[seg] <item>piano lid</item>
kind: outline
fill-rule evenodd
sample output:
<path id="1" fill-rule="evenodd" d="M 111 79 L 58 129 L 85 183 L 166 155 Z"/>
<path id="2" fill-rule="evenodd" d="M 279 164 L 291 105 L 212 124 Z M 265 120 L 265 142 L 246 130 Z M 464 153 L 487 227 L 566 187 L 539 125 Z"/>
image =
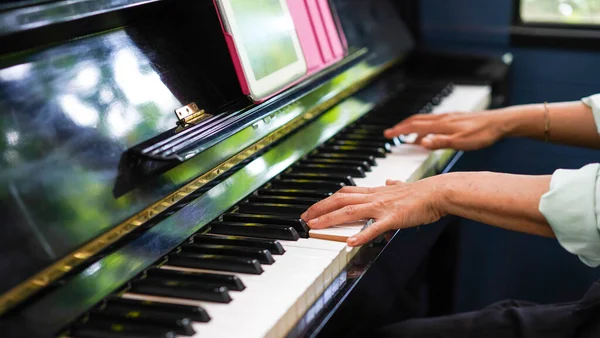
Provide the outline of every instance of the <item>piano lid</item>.
<path id="1" fill-rule="evenodd" d="M 192 181 L 205 172 L 307 110 L 331 99 L 368 75 L 373 75 L 382 64 L 398 57 L 412 46 L 409 38 L 375 46 L 369 36 L 399 34 L 373 24 L 390 10 L 384 6 L 371 8 L 361 0 L 345 1 L 339 12 L 350 46 L 357 50 L 368 46 L 368 55 L 345 68 L 330 70 L 339 75 L 349 67 L 350 71 L 322 85 L 326 80 L 319 80 L 305 91 L 316 93 L 306 100 L 294 103 L 299 97 L 276 98 L 250 110 L 243 110 L 244 104 L 229 57 L 210 1 L 183 0 L 133 25 L 45 47 L 0 57 L 0 213 L 2 217 L 0 232 L 0 294 L 4 293 L 116 226 L 121 224 Z M 130 149 L 160 135 L 173 135 L 178 121 L 173 111 L 193 101 L 215 116 L 227 111 L 251 111 L 255 114 L 222 133 L 229 139 L 206 150 L 205 155 L 165 169 L 153 176 L 123 175 L 123 163 Z M 257 122 L 276 113 L 281 117 L 273 123 Z M 214 47 L 207 53 L 205 40 Z M 255 125 L 263 133 L 252 134 Z"/>

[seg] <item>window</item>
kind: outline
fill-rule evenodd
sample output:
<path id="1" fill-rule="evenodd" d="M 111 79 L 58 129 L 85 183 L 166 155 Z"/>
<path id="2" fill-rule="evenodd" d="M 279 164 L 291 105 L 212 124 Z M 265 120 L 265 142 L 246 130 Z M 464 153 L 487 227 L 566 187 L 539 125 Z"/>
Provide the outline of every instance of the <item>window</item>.
<path id="1" fill-rule="evenodd" d="M 600 25 L 600 0 L 520 0 L 520 18 L 523 24 L 550 24 L 573 25 Z"/>
<path id="2" fill-rule="evenodd" d="M 511 28 L 511 45 L 523 47 L 535 47 L 569 49 L 600 50 L 600 0 L 514 0 L 513 13 L 513 24 Z"/>

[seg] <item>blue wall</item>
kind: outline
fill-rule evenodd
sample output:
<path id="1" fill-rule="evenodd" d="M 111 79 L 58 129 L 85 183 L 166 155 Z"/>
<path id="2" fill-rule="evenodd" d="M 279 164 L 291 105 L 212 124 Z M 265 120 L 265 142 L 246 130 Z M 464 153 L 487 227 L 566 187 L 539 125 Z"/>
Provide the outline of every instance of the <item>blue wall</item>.
<path id="1" fill-rule="evenodd" d="M 512 0 L 422 0 L 421 28 L 423 44 L 432 49 L 448 51 L 495 55 L 511 52 L 514 58 L 510 83 L 511 90 L 509 104 L 519 104 L 535 102 L 577 100 L 582 97 L 600 91 L 600 53 L 594 52 L 552 49 L 514 48 L 509 46 Z M 508 298 L 519 299 L 548 303 L 574 300 L 580 298 L 591 283 L 600 276 L 600 269 L 591 269 L 585 266 L 575 257 L 564 251 L 556 241 L 502 230 L 474 222 L 464 221 L 462 227 L 457 311 L 477 309 L 496 301 Z M 600 152 L 596 151 L 552 145 L 526 139 L 510 139 L 482 151 L 467 153 L 459 163 L 456 170 L 484 170 L 528 174 L 548 174 L 559 168 L 578 168 L 588 163 L 600 161 Z"/>

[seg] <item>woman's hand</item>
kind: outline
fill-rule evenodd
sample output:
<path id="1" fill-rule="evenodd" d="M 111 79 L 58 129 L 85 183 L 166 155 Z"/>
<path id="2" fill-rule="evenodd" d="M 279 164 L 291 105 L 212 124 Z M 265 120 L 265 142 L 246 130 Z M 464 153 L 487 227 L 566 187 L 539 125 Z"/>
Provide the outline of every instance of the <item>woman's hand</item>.
<path id="1" fill-rule="evenodd" d="M 497 111 L 484 111 L 477 113 L 457 113 L 435 114 L 420 114 L 414 115 L 399 123 L 395 126 L 385 131 L 384 135 L 389 138 L 415 133 L 419 135 L 415 143 L 430 149 L 451 148 L 459 150 L 477 150 L 488 146 L 496 142 L 507 134 L 506 121 L 507 116 Z"/>
<path id="2" fill-rule="evenodd" d="M 550 237 L 555 235 L 538 208 L 542 196 L 549 190 L 551 175 L 539 176 L 516 175 L 486 172 L 458 172 L 435 176 L 412 183 L 403 183 L 396 181 L 388 181 L 386 186 L 374 188 L 354 187 L 345 187 L 330 197 L 312 206 L 301 216 L 311 228 L 318 229 L 353 221 L 368 219 L 375 219 L 374 223 L 358 234 L 348 239 L 348 246 L 359 246 L 366 243 L 389 230 L 407 228 L 435 222 L 443 216 L 450 214 L 479 222 L 526 233 Z"/>
<path id="3" fill-rule="evenodd" d="M 441 190 L 443 185 L 443 176 L 437 176 L 412 183 L 404 183 L 397 181 L 388 181 L 386 186 L 374 188 L 354 187 L 345 187 L 330 197 L 312 206 L 301 216 L 311 228 L 319 229 L 363 219 L 375 219 L 374 223 L 358 234 L 348 239 L 348 246 L 360 246 L 370 241 L 389 230 L 412 227 L 437 221 L 445 214 L 441 207 L 443 198 Z"/>

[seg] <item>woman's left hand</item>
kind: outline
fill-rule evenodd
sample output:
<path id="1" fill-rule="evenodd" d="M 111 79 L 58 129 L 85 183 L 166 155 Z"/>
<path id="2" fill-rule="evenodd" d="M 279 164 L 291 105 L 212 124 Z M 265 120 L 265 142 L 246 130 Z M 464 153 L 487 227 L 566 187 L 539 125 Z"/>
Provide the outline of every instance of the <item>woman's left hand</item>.
<path id="1" fill-rule="evenodd" d="M 442 181 L 444 175 L 433 177 L 412 183 L 406 183 L 388 180 L 386 186 L 374 188 L 356 187 L 351 186 L 343 188 L 328 198 L 313 205 L 301 216 L 312 229 L 320 229 L 362 219 L 375 219 L 375 222 L 361 232 L 349 238 L 347 244 L 351 246 L 360 246 L 372 240 L 389 230 L 407 228 L 435 222 L 445 215 L 442 206 L 443 202 Z"/>

